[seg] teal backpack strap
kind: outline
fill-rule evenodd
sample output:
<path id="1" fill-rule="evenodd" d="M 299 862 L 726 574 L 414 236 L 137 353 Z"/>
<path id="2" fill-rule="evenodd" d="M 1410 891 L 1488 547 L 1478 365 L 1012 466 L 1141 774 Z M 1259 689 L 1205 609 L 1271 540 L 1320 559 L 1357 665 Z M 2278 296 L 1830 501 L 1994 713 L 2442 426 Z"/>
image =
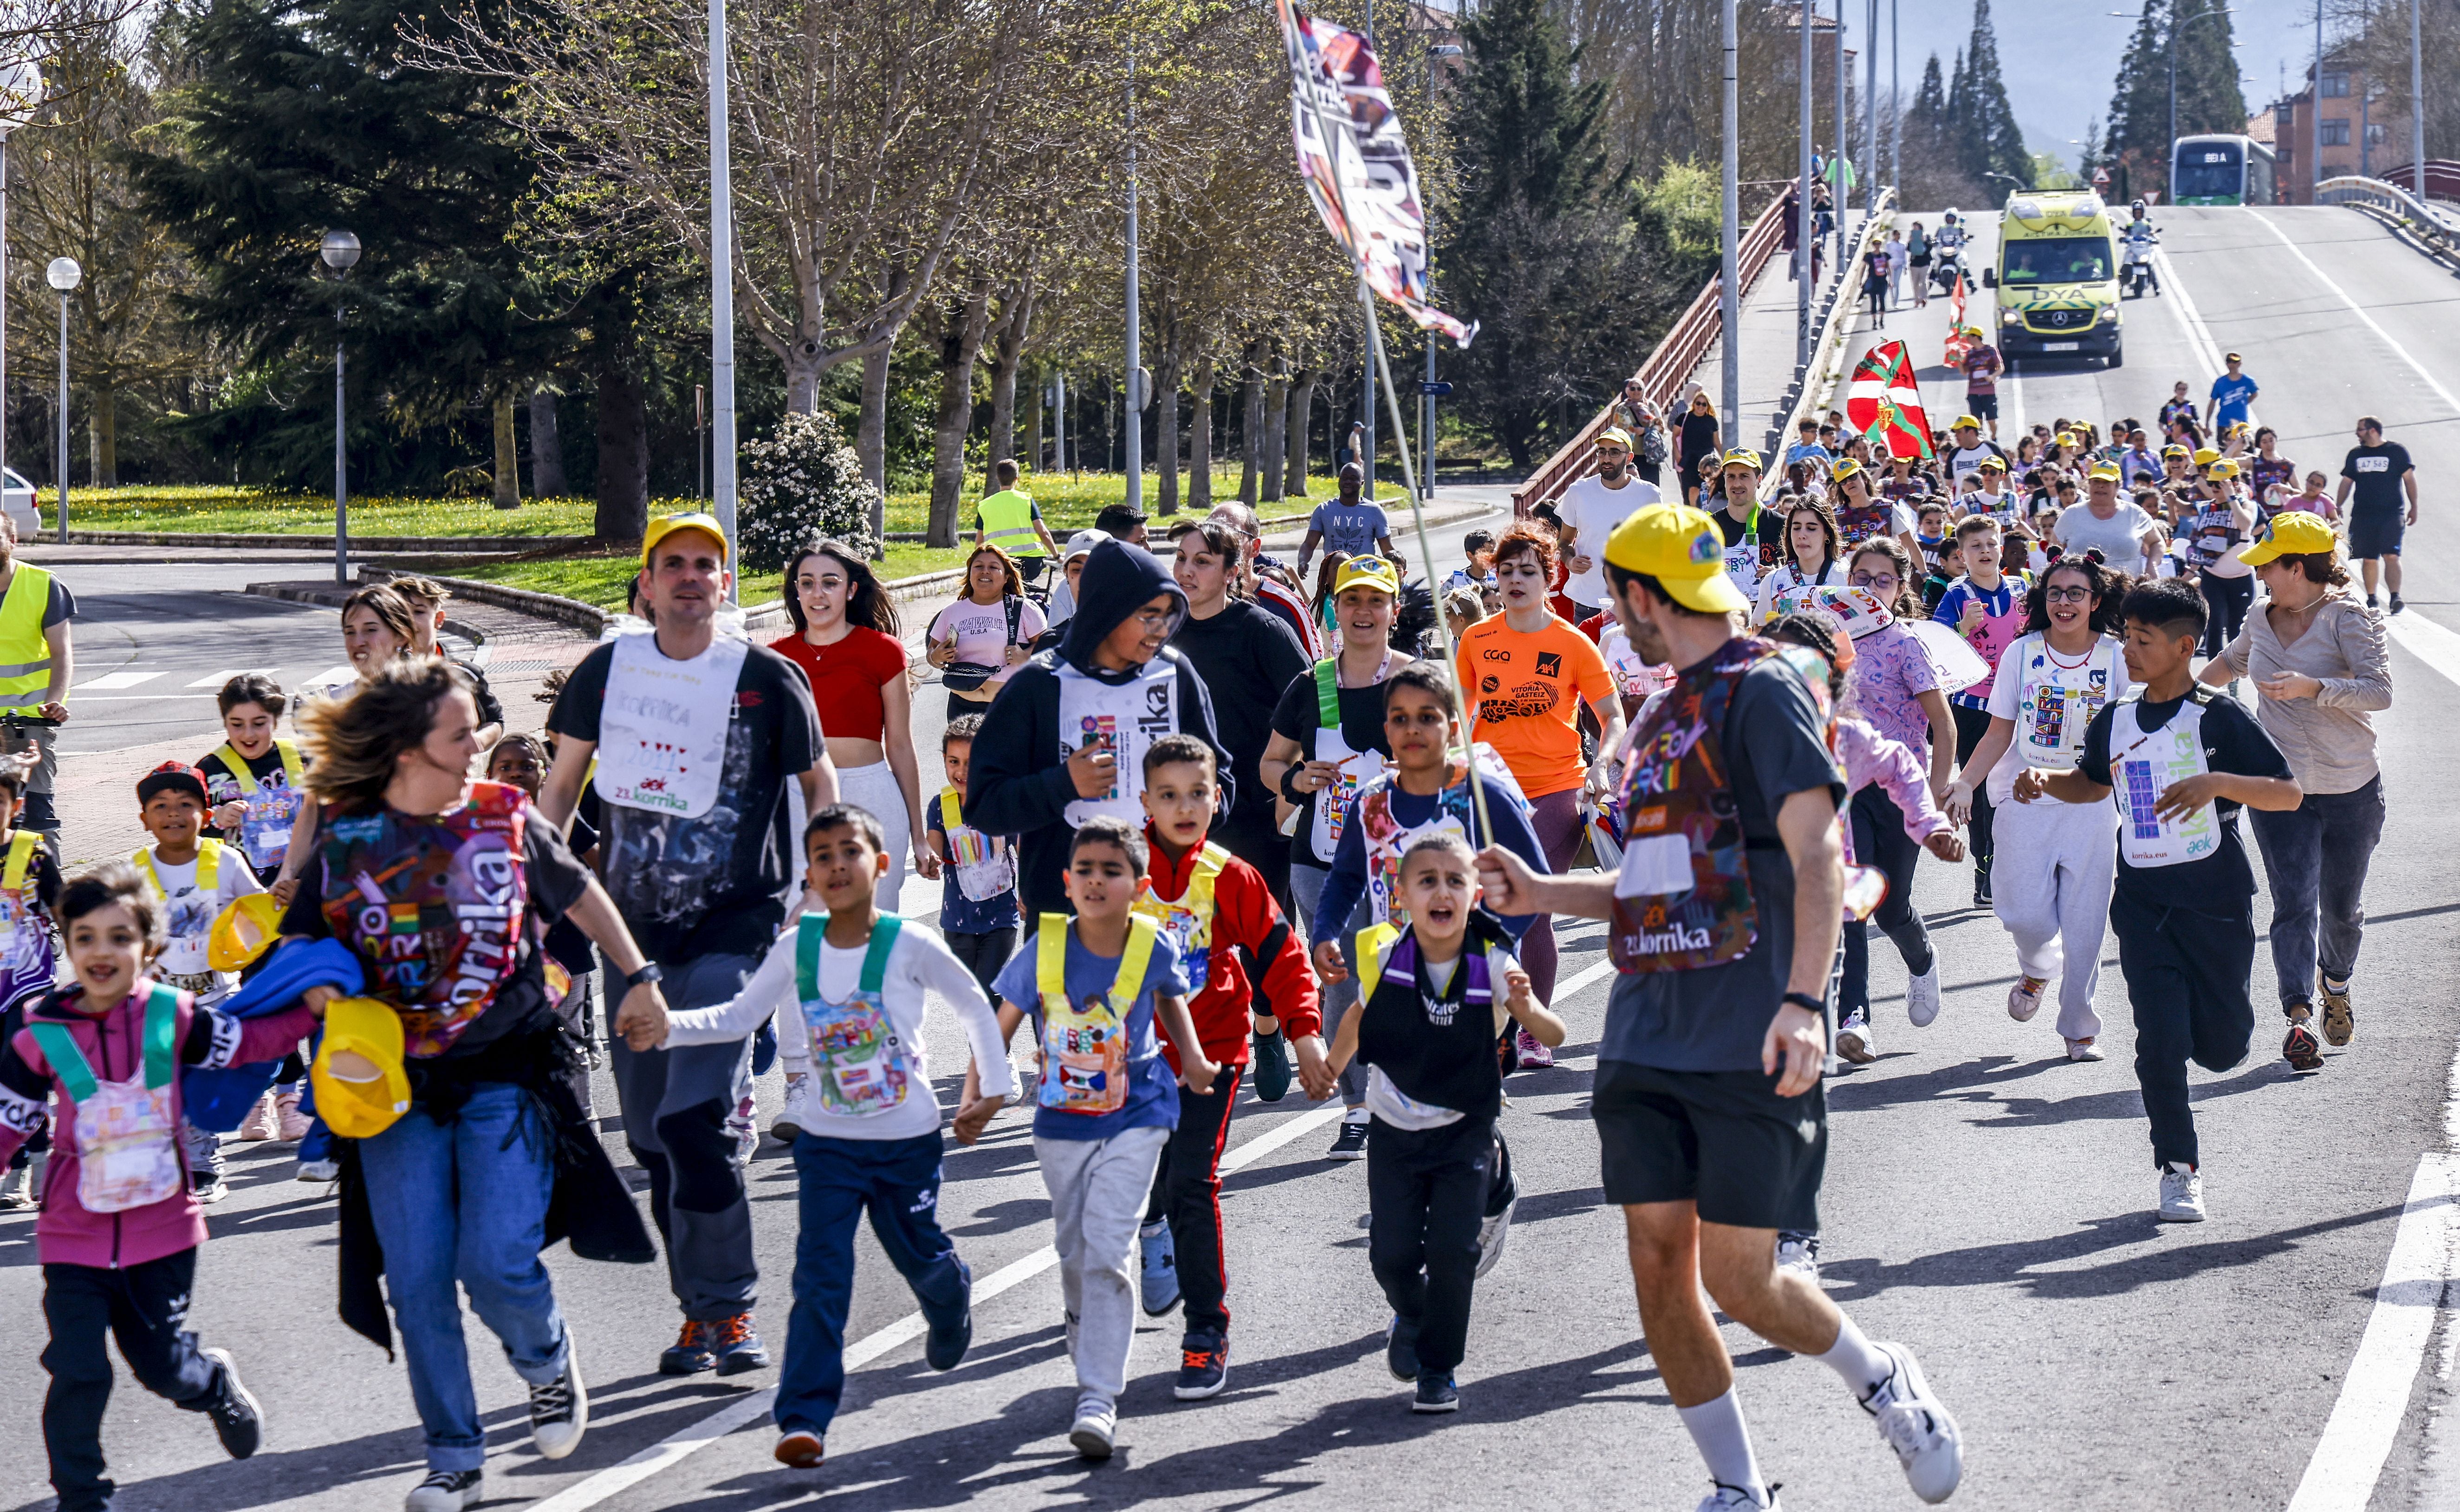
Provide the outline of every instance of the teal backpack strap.
<path id="1" fill-rule="evenodd" d="M 30 1030 L 55 1076 L 73 1102 L 81 1104 L 94 1097 L 98 1089 L 98 1081 L 66 1025 L 46 1022 L 31 1025 Z"/>
<path id="2" fill-rule="evenodd" d="M 169 1084 L 177 1073 L 176 1042 L 178 1024 L 178 993 L 159 982 L 152 985 L 145 1018 L 143 1047 L 146 1087 L 159 1089 Z"/>
<path id="3" fill-rule="evenodd" d="M 1317 662 L 1314 668 L 1320 727 L 1338 730 L 1341 724 L 1338 702 L 1336 660 L 1325 659 Z"/>
<path id="4" fill-rule="evenodd" d="M 876 921 L 869 941 L 860 976 L 859 992 L 877 997 L 881 990 L 889 957 L 901 931 L 903 920 L 900 915 L 884 914 Z"/>
<path id="5" fill-rule="evenodd" d="M 804 913 L 798 916 L 795 954 L 795 977 L 798 1002 L 816 1001 L 819 951 L 828 920 L 828 915 Z"/>

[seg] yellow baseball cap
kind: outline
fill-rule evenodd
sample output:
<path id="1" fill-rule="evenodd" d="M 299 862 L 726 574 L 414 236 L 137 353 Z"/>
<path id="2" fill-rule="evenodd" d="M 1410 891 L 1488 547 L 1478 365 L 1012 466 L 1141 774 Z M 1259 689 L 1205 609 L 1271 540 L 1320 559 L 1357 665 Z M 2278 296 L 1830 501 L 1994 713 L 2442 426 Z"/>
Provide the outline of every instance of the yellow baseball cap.
<path id="1" fill-rule="evenodd" d="M 1398 575 L 1392 564 L 1381 556 L 1368 555 L 1347 558 L 1338 571 L 1333 587 L 1335 597 L 1351 586 L 1368 586 L 1396 597 L 1400 589 Z"/>
<path id="2" fill-rule="evenodd" d="M 1951 424 L 1950 430 L 1973 429 L 1978 430 L 1982 429 L 1982 422 L 1977 418 L 1969 414 L 1958 416 Z"/>
<path id="3" fill-rule="evenodd" d="M 2004 459 L 1995 454 L 1983 457 L 1977 464 L 1977 471 L 2005 472 L 2007 469 Z"/>
<path id="4" fill-rule="evenodd" d="M 2055 443 L 2061 446 L 2071 447 L 2079 444 L 2078 438 L 2072 431 L 2058 431 L 2055 437 Z"/>
<path id="5" fill-rule="evenodd" d="M 2240 551 L 2240 559 L 2250 566 L 2258 566 L 2286 555 L 2320 555 L 2333 552 L 2339 542 L 2330 524 L 2302 509 L 2282 511 L 2257 531 L 2255 540 Z"/>
<path id="6" fill-rule="evenodd" d="M 1618 445 L 1628 451 L 1633 450 L 1634 444 L 1628 432 L 1622 428 L 1610 426 L 1597 435 L 1592 443 L 1596 446 Z"/>
<path id="7" fill-rule="evenodd" d="M 2211 448 L 2200 448 L 2192 452 L 2192 459 L 2196 466 L 2204 467 L 2219 459 L 2220 454 L 2217 450 Z"/>
<path id="8" fill-rule="evenodd" d="M 2093 466 L 2088 473 L 2090 479 L 2117 481 L 2121 478 L 2120 470 L 2113 464 L 2105 462 Z"/>
<path id="9" fill-rule="evenodd" d="M 331 999 L 325 1010 L 323 1038 L 309 1071 L 316 1113 L 337 1136 L 354 1139 L 371 1137 L 384 1131 L 410 1107 L 411 1091 L 404 1068 L 405 1036 L 399 1014 L 389 1004 L 374 998 L 356 997 Z"/>
<path id="10" fill-rule="evenodd" d="M 2212 462 L 2206 469 L 2206 475 L 2210 478 L 2227 478 L 2238 476 L 2239 472 L 2237 465 L 2233 461 L 2222 459 Z"/>
<path id="11" fill-rule="evenodd" d="M 1721 468 L 1742 467 L 1756 472 L 1763 470 L 1763 460 L 1759 452 L 1747 448 L 1736 448 L 1727 452 L 1722 458 Z"/>
<path id="12" fill-rule="evenodd" d="M 1749 610 L 1750 601 L 1728 579 L 1723 567 L 1724 538 L 1710 515 L 1690 506 L 1661 504 L 1642 507 L 1619 524 L 1607 539 L 1603 554 L 1608 564 L 1654 578 L 1678 604 L 1709 614 Z"/>
<path id="13" fill-rule="evenodd" d="M 2161 454 L 2165 459 L 2173 457 L 2190 458 L 2194 455 L 2189 449 L 2182 444 L 2173 443 L 2163 448 Z"/>
<path id="14" fill-rule="evenodd" d="M 1858 462 L 1851 457 L 1844 457 L 1837 460 L 1832 468 L 1832 479 L 1840 482 L 1849 477 L 1861 473 L 1864 470 Z"/>
<path id="15" fill-rule="evenodd" d="M 248 965 L 272 945 L 278 934 L 282 909 L 269 892 L 256 892 L 237 898 L 215 918 L 208 934 L 208 965 L 217 972 L 236 972 Z"/>
<path id="16" fill-rule="evenodd" d="M 720 523 L 713 514 L 704 512 L 687 512 L 660 516 L 649 521 L 645 532 L 642 558 L 646 565 L 658 543 L 668 536 L 680 531 L 701 531 L 719 542 L 722 556 L 731 558 L 731 546 Z"/>

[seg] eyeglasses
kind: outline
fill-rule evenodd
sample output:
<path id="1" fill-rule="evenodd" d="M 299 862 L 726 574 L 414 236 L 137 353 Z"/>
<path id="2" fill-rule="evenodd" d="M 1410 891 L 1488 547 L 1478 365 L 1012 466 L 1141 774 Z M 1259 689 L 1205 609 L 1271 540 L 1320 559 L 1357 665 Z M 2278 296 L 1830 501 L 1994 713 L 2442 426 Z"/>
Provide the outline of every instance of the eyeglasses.
<path id="1" fill-rule="evenodd" d="M 1149 631 L 1166 631 L 1178 613 L 1176 609 L 1161 609 L 1146 608 L 1136 612 L 1133 617 L 1139 627 Z"/>
<path id="2" fill-rule="evenodd" d="M 1858 572 L 1850 575 L 1848 581 L 1850 586 L 1877 589 L 1898 587 L 1901 580 L 1895 573 L 1877 574 Z"/>
<path id="3" fill-rule="evenodd" d="M 2090 588 L 2084 586 L 2066 587 L 2048 586 L 2044 589 L 2046 601 L 2080 603 L 2088 602 L 2093 596 Z"/>

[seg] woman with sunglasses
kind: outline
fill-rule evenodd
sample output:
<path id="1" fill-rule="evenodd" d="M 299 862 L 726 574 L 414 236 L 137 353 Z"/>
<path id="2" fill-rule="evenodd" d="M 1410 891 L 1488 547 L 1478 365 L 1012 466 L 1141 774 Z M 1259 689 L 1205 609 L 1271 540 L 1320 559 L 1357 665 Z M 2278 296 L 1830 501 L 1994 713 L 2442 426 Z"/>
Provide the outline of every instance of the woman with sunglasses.
<path id="1" fill-rule="evenodd" d="M 2119 639 L 2126 578 L 2105 566 L 2098 550 L 2054 562 L 2029 594 L 2025 632 L 2003 654 L 1989 698 L 1989 724 L 1943 805 L 1952 820 L 1963 825 L 1976 808 L 1976 773 L 1981 773 L 1994 814 L 1993 911 L 2015 940 L 2020 976 L 2006 997 L 2008 1014 L 2020 1022 L 2033 1018 L 2052 979 L 2059 981 L 2058 1025 L 2070 1060 L 2101 1060 L 2094 998 L 2114 876 L 2115 844 L 2110 816 L 2098 806 L 2013 801 L 2015 777 L 2025 768 L 2071 769 L 2093 714 L 2123 697 L 2131 686 Z"/>
<path id="2" fill-rule="evenodd" d="M 1855 634 L 1855 662 L 1848 686 L 1849 711 L 1908 748 L 1926 766 L 1934 799 L 1945 796 L 1954 771 L 1955 725 L 1930 657 L 1907 624 L 1924 618 L 1909 556 L 1893 537 L 1876 536 L 1852 551 L 1847 583 L 1875 599 L 1877 624 L 1847 626 Z M 1854 794 L 1849 806 L 1856 856 L 1885 872 L 1890 888 L 1872 917 L 1896 945 L 1908 970 L 1908 1016 L 1917 1028 L 1929 1025 L 1940 1007 L 1939 964 L 1920 915 L 1913 907 L 1913 874 L 1920 848 L 1907 835 L 1905 814 L 1884 789 L 1875 785 Z M 1863 1064 L 1877 1056 L 1869 1016 L 1867 923 L 1848 924 L 1836 1045 L 1839 1056 Z"/>
<path id="3" fill-rule="evenodd" d="M 1680 476 L 1685 482 L 1686 492 L 1694 492 L 1704 477 L 1702 467 L 1704 459 L 1721 457 L 1722 448 L 1718 418 L 1708 395 L 1703 391 L 1693 393 L 1679 425 L 1677 458 Z"/>

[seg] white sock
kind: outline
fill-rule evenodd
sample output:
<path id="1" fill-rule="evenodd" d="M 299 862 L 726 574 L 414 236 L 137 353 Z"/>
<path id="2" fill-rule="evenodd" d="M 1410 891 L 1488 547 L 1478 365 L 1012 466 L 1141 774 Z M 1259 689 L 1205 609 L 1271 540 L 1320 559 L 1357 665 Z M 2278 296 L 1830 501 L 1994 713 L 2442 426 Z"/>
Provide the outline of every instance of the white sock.
<path id="1" fill-rule="evenodd" d="M 1750 1491 L 1764 1505 L 1768 1496 L 1750 1443 L 1748 1428 L 1735 1393 L 1730 1386 L 1727 1392 L 1709 1401 L 1691 1407 L 1678 1409 L 1678 1414 L 1703 1458 L 1714 1482 Z"/>
<path id="2" fill-rule="evenodd" d="M 1371 1113 L 1363 1105 L 1347 1109 L 1343 1120 L 1345 1124 L 1366 1124 L 1371 1121 Z"/>
<path id="3" fill-rule="evenodd" d="M 1859 1398 L 1866 1396 L 1895 1373 L 1895 1363 L 1889 1355 L 1868 1341 L 1849 1316 L 1840 1316 L 1840 1328 L 1835 1342 L 1816 1358 L 1837 1373 Z"/>

